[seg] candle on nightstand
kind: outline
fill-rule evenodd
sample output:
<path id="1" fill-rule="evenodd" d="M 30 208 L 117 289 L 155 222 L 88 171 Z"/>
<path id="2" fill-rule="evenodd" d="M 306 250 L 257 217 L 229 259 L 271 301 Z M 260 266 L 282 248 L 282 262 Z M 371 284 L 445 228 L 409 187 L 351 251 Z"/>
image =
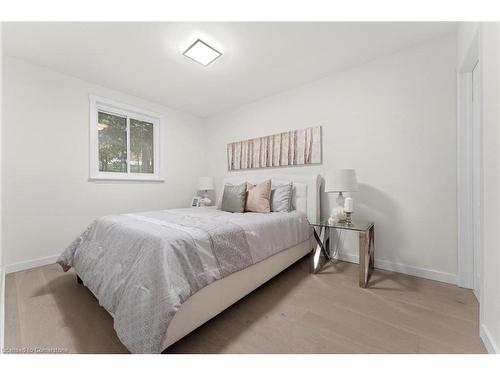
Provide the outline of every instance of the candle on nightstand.
<path id="1" fill-rule="evenodd" d="M 353 211 L 353 199 L 349 197 L 348 196 L 345 200 L 344 207 L 344 211 L 347 212 L 352 213 Z"/>

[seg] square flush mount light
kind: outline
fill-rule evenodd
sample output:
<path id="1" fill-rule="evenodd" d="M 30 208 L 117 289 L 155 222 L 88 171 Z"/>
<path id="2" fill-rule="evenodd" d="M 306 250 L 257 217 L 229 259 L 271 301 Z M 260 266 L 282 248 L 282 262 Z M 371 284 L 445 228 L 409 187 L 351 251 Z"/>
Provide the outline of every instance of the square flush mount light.
<path id="1" fill-rule="evenodd" d="M 222 55 L 222 54 L 206 43 L 199 39 L 198 39 L 182 54 L 193 60 L 205 66 L 209 65 L 212 62 Z"/>

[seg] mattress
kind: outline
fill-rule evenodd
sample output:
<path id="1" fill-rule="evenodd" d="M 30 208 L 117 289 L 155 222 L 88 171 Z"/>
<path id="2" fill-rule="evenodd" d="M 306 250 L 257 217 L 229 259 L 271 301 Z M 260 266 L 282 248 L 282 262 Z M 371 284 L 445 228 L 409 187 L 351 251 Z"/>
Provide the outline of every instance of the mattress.
<path id="1" fill-rule="evenodd" d="M 220 219 L 226 219 L 240 226 L 244 231 L 254 263 L 256 263 L 278 252 L 296 245 L 308 239 L 309 237 L 309 223 L 305 214 L 298 211 L 285 212 L 257 213 L 250 212 L 240 213 L 229 213 L 212 207 L 200 208 L 193 208 L 168 210 L 174 212 L 184 212 L 193 214 L 202 217 L 209 217 L 215 220 Z"/>
<path id="2" fill-rule="evenodd" d="M 208 208 L 191 208 L 185 209 L 158 211 L 106 216 L 98 219 L 66 249 L 58 261 L 66 270 L 73 266 L 85 284 L 96 296 L 101 304 L 114 318 L 114 326 L 119 338 L 131 352 L 140 353 L 159 352 L 170 322 L 183 303 L 196 292 L 214 282 L 253 265 L 283 250 L 304 242 L 309 238 L 309 227 L 306 215 L 300 212 L 259 214 L 255 213 L 234 214 Z"/>

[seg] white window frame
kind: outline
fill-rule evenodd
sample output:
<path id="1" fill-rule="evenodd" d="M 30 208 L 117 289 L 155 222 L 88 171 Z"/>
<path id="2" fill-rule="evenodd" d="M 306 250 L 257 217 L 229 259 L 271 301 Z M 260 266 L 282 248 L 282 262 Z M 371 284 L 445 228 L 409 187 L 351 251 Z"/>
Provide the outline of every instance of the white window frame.
<path id="1" fill-rule="evenodd" d="M 161 137 L 161 129 L 163 121 L 162 116 L 156 113 L 137 108 L 132 106 L 94 95 L 89 95 L 90 107 L 90 180 L 116 180 L 139 181 L 153 181 L 160 182 L 164 181 L 162 170 L 162 155 L 163 143 Z M 98 131 L 98 111 L 114 114 L 127 118 L 127 173 L 115 172 L 105 172 L 99 171 L 99 154 Z M 153 166 L 153 173 L 130 173 L 130 118 L 148 122 L 153 124 L 153 155 L 154 159 Z"/>

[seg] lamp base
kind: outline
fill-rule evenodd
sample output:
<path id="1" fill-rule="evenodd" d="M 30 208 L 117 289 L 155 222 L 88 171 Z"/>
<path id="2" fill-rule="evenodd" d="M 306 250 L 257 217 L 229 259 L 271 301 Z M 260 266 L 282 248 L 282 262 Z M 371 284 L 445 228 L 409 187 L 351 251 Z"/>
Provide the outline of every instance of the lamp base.
<path id="1" fill-rule="evenodd" d="M 342 192 L 338 192 L 337 199 L 336 197 L 336 202 L 339 207 L 344 207 L 344 204 L 345 200 L 344 196 Z"/>
<path id="2" fill-rule="evenodd" d="M 208 196 L 208 191 L 207 193 L 206 189 L 202 195 L 202 197 L 199 202 L 201 207 L 208 206 L 211 204 L 211 200 Z"/>

